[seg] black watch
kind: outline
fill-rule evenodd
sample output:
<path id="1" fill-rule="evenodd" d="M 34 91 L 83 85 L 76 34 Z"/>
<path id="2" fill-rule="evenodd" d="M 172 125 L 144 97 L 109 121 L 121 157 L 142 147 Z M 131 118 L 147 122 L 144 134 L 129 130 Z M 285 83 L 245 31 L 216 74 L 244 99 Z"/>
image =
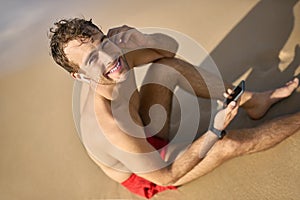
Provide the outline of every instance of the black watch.
<path id="1" fill-rule="evenodd" d="M 218 136 L 219 139 L 221 139 L 226 135 L 226 131 L 224 130 L 219 130 L 215 128 L 212 126 L 211 126 L 209 130 L 211 131 Z"/>

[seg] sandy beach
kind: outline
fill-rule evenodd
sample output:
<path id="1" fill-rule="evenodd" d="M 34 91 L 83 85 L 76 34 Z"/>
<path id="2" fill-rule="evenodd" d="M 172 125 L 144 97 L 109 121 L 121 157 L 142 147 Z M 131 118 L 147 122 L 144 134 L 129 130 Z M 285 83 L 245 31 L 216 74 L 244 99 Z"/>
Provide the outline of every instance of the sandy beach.
<path id="1" fill-rule="evenodd" d="M 246 1 L 232 0 L 225 1 L 219 0 L 155 1 L 121 0 L 99 1 L 84 1 L 43 2 L 35 0 L 25 1 L 18 0 L 12 1 L 5 0 L 1 2 L 0 39 L 1 48 L 0 85 L 0 200 L 83 200 L 118 199 L 142 199 L 128 192 L 128 191 L 105 175 L 88 156 L 77 134 L 72 115 L 72 94 L 74 81 L 65 71 L 57 66 L 49 55 L 47 32 L 54 22 L 62 18 L 81 17 L 90 18 L 106 32 L 110 28 L 125 24 L 135 27 L 159 27 L 174 30 L 187 35 L 201 45 L 209 52 L 225 80 L 235 83 L 242 79 L 246 80 L 248 90 L 261 91 L 281 86 L 294 76 L 300 77 L 300 0 L 250 0 Z M 152 199 L 189 199 L 193 200 L 204 199 L 214 200 L 227 199 L 243 199 L 247 200 L 258 199 L 300 199 L 300 131 L 273 148 L 262 152 L 233 159 L 220 166 L 212 172 L 196 180 L 181 187 L 176 191 L 167 191 L 157 195 Z M 273 106 L 263 119 L 255 121 L 250 119 L 242 110 L 230 128 L 244 128 L 256 126 L 276 117 L 300 111 L 300 89 L 298 88 L 291 97 Z"/>

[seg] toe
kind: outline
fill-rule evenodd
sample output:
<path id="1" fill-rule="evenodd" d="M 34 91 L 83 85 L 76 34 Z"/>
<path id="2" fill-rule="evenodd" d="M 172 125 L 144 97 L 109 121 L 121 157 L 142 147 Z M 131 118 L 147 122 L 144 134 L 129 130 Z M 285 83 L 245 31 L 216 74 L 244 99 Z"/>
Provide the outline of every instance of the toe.
<path id="1" fill-rule="evenodd" d="M 298 87 L 299 81 L 299 79 L 298 78 L 294 78 L 293 80 L 286 83 L 286 86 L 291 86 L 292 85 L 294 89 Z"/>
<path id="2" fill-rule="evenodd" d="M 294 78 L 293 82 L 290 84 L 293 84 L 294 88 L 297 88 L 299 84 L 299 79 L 298 78 Z"/>
<path id="3" fill-rule="evenodd" d="M 294 82 L 292 81 L 290 81 L 286 83 L 287 86 L 291 84 L 292 83 Z"/>
<path id="4" fill-rule="evenodd" d="M 299 83 L 299 79 L 297 78 L 296 78 L 295 77 L 294 82 L 298 83 L 297 84 L 297 87 Z"/>

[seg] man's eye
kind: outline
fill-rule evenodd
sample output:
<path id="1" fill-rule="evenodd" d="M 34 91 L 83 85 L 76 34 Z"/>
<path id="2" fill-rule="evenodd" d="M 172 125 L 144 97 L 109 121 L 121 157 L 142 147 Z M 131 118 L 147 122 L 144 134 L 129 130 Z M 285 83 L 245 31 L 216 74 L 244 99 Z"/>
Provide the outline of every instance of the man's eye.
<path id="1" fill-rule="evenodd" d="M 90 65 L 94 63 L 96 61 L 97 61 L 98 56 L 99 55 L 95 54 L 93 55 L 89 58 L 88 65 Z"/>

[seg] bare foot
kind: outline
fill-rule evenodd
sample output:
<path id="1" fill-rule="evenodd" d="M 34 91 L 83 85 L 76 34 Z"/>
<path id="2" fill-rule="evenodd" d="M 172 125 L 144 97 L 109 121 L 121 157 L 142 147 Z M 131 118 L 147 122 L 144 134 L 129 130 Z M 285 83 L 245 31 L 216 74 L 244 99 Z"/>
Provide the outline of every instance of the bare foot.
<path id="1" fill-rule="evenodd" d="M 254 119 L 258 119 L 262 118 L 271 106 L 281 100 L 290 96 L 294 90 L 298 87 L 299 83 L 299 78 L 295 78 L 291 81 L 287 82 L 285 86 L 278 88 L 277 89 L 264 92 L 257 93 L 253 93 L 252 98 L 245 103 L 243 107 L 244 107 L 250 118 Z"/>

